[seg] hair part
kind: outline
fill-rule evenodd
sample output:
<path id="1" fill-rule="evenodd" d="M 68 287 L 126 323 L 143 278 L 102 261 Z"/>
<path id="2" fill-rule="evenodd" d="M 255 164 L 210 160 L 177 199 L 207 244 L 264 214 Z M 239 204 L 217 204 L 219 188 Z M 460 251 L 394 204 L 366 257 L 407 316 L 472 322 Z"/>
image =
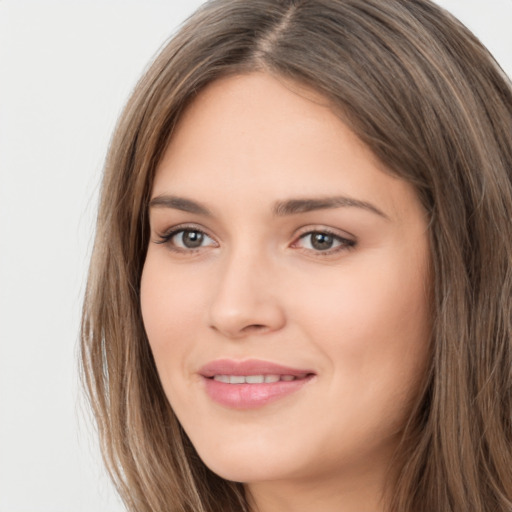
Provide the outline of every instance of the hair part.
<path id="1" fill-rule="evenodd" d="M 395 175 L 413 184 L 430 218 L 429 234 L 434 278 L 432 356 L 423 391 L 413 409 L 394 462 L 399 472 L 389 497 L 389 511 L 509 512 L 512 508 L 512 146 L 512 94 L 509 80 L 477 39 L 453 17 L 427 0 L 215 0 L 205 3 L 165 47 L 137 85 L 119 121 L 106 159 L 95 242 L 83 311 L 81 354 L 85 386 L 97 421 L 105 462 L 129 510 L 140 512 L 246 512 L 250 509 L 242 485 L 221 479 L 202 463 L 171 409 L 163 392 L 144 330 L 139 303 L 140 280 L 149 238 L 147 210 L 155 169 L 185 108 L 205 86 L 222 77 L 259 70 L 310 88 L 326 97 L 335 112 Z"/>

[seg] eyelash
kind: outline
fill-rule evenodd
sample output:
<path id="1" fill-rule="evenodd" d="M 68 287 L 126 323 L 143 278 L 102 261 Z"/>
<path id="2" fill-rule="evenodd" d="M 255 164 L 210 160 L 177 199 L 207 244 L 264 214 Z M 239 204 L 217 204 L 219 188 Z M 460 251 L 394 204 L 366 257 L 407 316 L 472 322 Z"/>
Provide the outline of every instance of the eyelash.
<path id="1" fill-rule="evenodd" d="M 292 243 L 292 247 L 296 246 L 301 240 L 316 234 L 331 236 L 334 242 L 340 244 L 327 250 L 301 249 L 308 253 L 312 252 L 320 257 L 325 256 L 325 257 L 336 254 L 340 252 L 353 249 L 356 245 L 356 241 L 346 238 L 335 232 L 327 228 L 320 228 L 318 229 L 311 229 L 299 235 L 296 240 Z"/>
<path id="2" fill-rule="evenodd" d="M 290 247 L 297 247 L 297 244 L 308 237 L 316 234 L 325 235 L 332 237 L 334 242 L 340 244 L 332 248 L 324 250 L 307 249 L 298 247 L 298 249 L 309 253 L 313 252 L 317 256 L 328 256 L 352 249 L 356 246 L 356 241 L 341 236 L 333 231 L 326 228 L 318 228 L 320 229 L 309 230 L 299 235 Z M 200 246 L 196 248 L 185 248 L 179 247 L 172 243 L 172 239 L 178 234 L 188 232 L 197 233 L 201 236 L 206 237 L 214 241 L 213 237 L 209 236 L 205 231 L 194 226 L 178 226 L 173 228 L 169 231 L 163 234 L 159 235 L 159 240 L 155 241 L 156 244 L 168 245 L 169 249 L 175 252 L 185 254 L 195 253 L 204 248 L 204 246 Z"/>
<path id="3" fill-rule="evenodd" d="M 194 253 L 203 248 L 204 247 L 192 248 L 184 248 L 178 247 L 172 243 L 172 239 L 177 235 L 181 233 L 191 232 L 192 233 L 197 233 L 204 237 L 207 237 L 213 240 L 213 237 L 209 236 L 205 231 L 198 228 L 194 226 L 182 226 L 184 225 L 175 227 L 163 234 L 159 235 L 159 240 L 155 241 L 155 243 L 164 245 L 168 245 L 169 249 L 175 252 L 182 253 Z"/>

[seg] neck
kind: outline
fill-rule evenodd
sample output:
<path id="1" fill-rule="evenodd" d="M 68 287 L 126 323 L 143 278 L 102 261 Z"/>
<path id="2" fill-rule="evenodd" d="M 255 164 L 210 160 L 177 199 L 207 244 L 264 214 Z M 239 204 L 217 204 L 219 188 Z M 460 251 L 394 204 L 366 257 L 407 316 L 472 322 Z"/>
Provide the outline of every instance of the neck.
<path id="1" fill-rule="evenodd" d="M 312 478 L 296 479 L 288 481 L 272 481 L 247 484 L 247 493 L 252 512 L 310 512 L 318 509 L 324 512 L 385 512 L 384 497 L 385 481 L 385 471 L 378 474 L 374 471 L 362 471 L 349 475 L 337 475 L 326 478 L 310 479 Z"/>

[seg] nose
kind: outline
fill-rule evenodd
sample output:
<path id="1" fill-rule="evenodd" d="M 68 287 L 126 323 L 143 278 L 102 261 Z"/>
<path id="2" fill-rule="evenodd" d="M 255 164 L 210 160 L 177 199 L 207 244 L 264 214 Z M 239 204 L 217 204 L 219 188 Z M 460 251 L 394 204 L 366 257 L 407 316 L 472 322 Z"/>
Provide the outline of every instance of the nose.
<path id="1" fill-rule="evenodd" d="M 233 254 L 228 260 L 223 262 L 216 288 L 213 293 L 209 312 L 209 323 L 211 328 L 229 338 L 236 339 L 256 334 L 264 334 L 276 331 L 282 328 L 286 322 L 286 317 L 283 305 L 279 299 L 280 290 L 275 270 L 270 263 L 265 261 L 263 257 L 252 255 Z"/>

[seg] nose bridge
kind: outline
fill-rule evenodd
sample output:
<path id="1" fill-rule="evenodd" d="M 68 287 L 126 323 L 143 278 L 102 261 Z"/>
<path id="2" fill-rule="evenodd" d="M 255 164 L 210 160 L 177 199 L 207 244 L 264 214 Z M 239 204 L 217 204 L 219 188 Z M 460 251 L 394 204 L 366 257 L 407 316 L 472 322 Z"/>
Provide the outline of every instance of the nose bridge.
<path id="1" fill-rule="evenodd" d="M 284 311 L 276 293 L 277 276 L 275 267 L 271 258 L 262 251 L 257 249 L 251 244 L 241 244 L 227 253 L 219 264 L 220 269 L 216 288 L 213 292 L 210 307 L 210 316 L 209 321 L 212 328 L 228 337 L 235 338 L 243 337 L 250 333 L 264 333 L 276 330 L 282 327 L 285 322 Z"/>

